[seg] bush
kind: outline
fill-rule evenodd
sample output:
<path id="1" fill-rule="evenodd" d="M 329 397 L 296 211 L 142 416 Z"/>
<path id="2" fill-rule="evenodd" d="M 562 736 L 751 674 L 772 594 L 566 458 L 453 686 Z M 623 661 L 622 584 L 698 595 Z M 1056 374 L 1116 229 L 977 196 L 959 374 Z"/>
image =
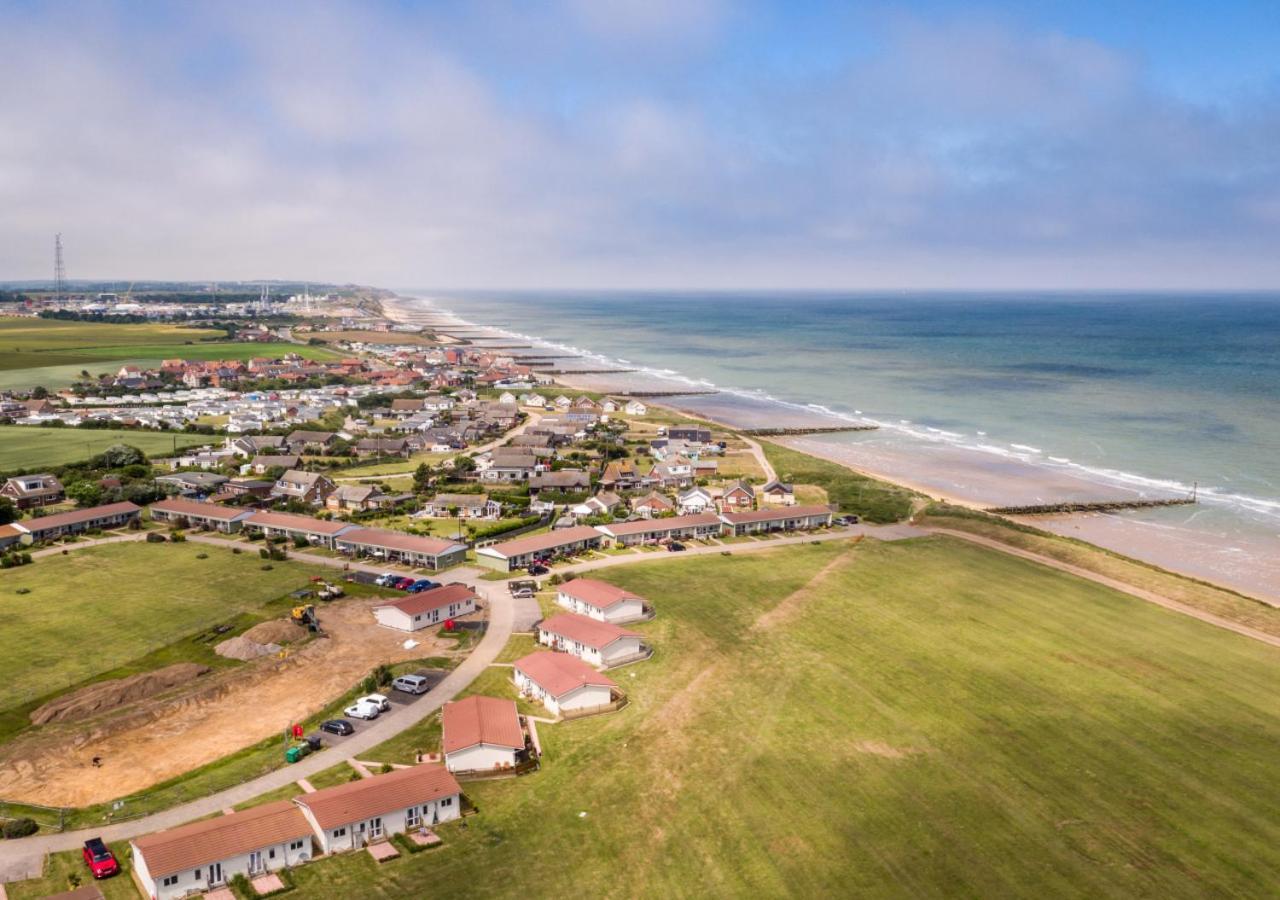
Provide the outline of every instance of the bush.
<path id="1" fill-rule="evenodd" d="M 30 588 L 25 587 L 21 587 L 16 589 L 15 593 L 21 595 L 30 593 Z"/>
<path id="2" fill-rule="evenodd" d="M 235 547 L 232 548 L 232 553 L 237 555 L 242 553 L 242 552 L 241 548 Z"/>
<path id="3" fill-rule="evenodd" d="M 5 839 L 17 839 L 35 834 L 38 830 L 38 826 L 36 822 L 29 818 L 17 818 L 5 822 L 3 828 L 3 835 Z"/>
<path id="4" fill-rule="evenodd" d="M 376 681 L 379 686 L 389 685 L 393 679 L 393 674 L 389 665 L 381 664 L 373 670 L 372 676 Z"/>
<path id="5" fill-rule="evenodd" d="M 274 567 L 269 563 L 261 566 L 260 569 L 263 571 L 271 571 Z"/>
<path id="6" fill-rule="evenodd" d="M 207 559 L 209 554 L 202 552 L 196 555 L 196 559 Z"/>
<path id="7" fill-rule="evenodd" d="M 180 531 L 173 531 L 170 536 L 170 541 L 175 543 L 186 542 L 186 536 Z"/>

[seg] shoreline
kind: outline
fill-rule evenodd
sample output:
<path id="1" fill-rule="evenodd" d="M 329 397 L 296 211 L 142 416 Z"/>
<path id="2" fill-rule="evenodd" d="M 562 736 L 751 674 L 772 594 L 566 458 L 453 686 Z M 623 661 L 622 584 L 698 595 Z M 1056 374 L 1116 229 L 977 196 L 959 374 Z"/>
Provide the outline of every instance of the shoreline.
<path id="1" fill-rule="evenodd" d="M 1280 567 L 1272 578 L 1263 573 L 1253 580 L 1236 578 L 1213 567 L 1222 564 L 1211 554 L 1198 566 L 1185 564 L 1189 554 L 1206 552 L 1203 538 L 1197 543 L 1186 537 L 1181 546 L 1170 546 L 1171 541 L 1159 539 L 1150 523 L 1135 518 L 1089 513 L 1073 513 L 1048 516 L 1005 516 L 1007 521 L 1089 544 L 1105 552 L 1113 552 L 1193 580 L 1203 581 L 1271 606 L 1280 606 L 1280 590 L 1268 586 L 1280 583 Z M 841 445 L 800 436 L 777 436 L 764 438 L 789 449 L 844 467 L 855 473 L 918 493 L 928 498 L 962 508 L 983 512 L 990 507 L 1026 505 L 1038 501 L 1007 494 L 1001 497 L 1000 490 L 1031 489 L 1018 483 L 1018 476 L 1009 472 L 966 472 L 976 483 L 967 485 L 977 496 L 968 496 L 929 481 L 929 460 L 912 460 L 895 468 L 870 466 L 839 452 Z M 412 323 L 416 319 L 451 320 L 468 329 L 486 331 L 498 339 L 507 338 L 501 329 L 468 320 L 434 305 L 448 298 L 396 296 L 383 304 L 388 318 Z M 702 420 L 733 432 L 748 427 L 698 409 L 687 408 L 672 402 L 676 398 L 646 399 L 646 404 L 684 417 Z M 1075 476 L 1067 475 L 1048 487 L 1066 491 L 1088 486 L 1094 500 L 1119 499 L 1143 491 L 1112 487 L 1108 497 L 1103 486 L 1094 486 Z M 567 372 L 551 376 L 552 382 L 574 390 L 626 395 L 625 388 L 604 389 L 590 381 L 590 373 Z M 923 466 L 925 477 L 906 475 L 897 468 Z M 428 303 L 435 308 L 429 316 L 409 304 Z M 934 470 L 950 472 L 944 461 L 935 461 Z M 1224 547 L 1222 552 L 1233 552 L 1238 548 Z"/>

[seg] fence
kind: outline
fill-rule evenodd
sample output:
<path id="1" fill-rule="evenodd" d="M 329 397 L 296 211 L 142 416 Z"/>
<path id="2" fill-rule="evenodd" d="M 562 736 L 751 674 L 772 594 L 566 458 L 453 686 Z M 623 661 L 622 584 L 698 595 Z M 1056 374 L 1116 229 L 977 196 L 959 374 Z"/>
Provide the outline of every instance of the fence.
<path id="1" fill-rule="evenodd" d="M 66 829 L 67 810 L 63 808 L 43 806 L 36 804 L 13 802 L 0 799 L 0 821 L 27 818 L 32 820 L 43 828 L 60 832 Z"/>
<path id="2" fill-rule="evenodd" d="M 620 692 L 616 692 L 615 698 L 608 703 L 596 706 L 570 710 L 561 710 L 560 719 L 567 721 L 586 717 L 614 712 L 623 709 L 630 703 L 626 695 Z"/>

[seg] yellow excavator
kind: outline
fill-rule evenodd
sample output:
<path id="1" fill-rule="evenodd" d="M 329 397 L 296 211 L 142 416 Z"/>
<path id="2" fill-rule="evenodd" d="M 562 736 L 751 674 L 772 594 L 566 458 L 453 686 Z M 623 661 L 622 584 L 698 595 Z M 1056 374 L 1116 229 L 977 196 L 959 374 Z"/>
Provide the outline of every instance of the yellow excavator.
<path id="1" fill-rule="evenodd" d="M 319 622 L 314 605 L 311 604 L 294 607 L 291 612 L 291 619 L 296 624 L 307 627 L 309 631 L 316 633 L 320 632 Z"/>

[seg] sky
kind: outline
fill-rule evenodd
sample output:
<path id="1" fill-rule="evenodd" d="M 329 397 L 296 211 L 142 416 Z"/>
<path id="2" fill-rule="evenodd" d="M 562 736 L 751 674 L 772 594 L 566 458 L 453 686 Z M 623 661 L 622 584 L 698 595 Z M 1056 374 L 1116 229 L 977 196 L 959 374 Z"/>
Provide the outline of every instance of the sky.
<path id="1" fill-rule="evenodd" d="M 423 288 L 1280 289 L 1280 2 L 1246 0 L 1080 0 L 732 3 L 727 0 L 561 0 L 557 2 L 166 3 L 0 1 L 0 280 L 51 277 L 53 234 L 62 232 L 69 278 L 300 279 Z"/>

